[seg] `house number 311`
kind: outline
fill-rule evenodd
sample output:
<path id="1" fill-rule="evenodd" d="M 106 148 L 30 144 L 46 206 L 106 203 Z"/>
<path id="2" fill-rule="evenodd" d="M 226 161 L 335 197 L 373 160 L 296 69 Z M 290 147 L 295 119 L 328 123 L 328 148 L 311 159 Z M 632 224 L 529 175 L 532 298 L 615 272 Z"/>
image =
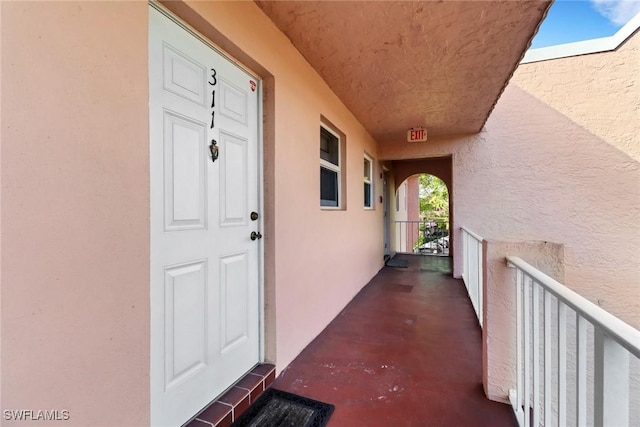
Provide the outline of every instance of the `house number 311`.
<path id="1" fill-rule="evenodd" d="M 215 93 L 216 95 L 215 87 L 217 84 L 217 73 L 215 69 L 211 67 L 211 72 L 209 84 L 214 88 L 212 88 L 211 119 L 211 123 L 210 127 L 212 130 L 215 126 Z M 217 145 L 217 141 L 212 138 L 209 148 L 210 149 L 212 162 L 214 162 L 218 159 L 219 153 L 219 149 Z"/>

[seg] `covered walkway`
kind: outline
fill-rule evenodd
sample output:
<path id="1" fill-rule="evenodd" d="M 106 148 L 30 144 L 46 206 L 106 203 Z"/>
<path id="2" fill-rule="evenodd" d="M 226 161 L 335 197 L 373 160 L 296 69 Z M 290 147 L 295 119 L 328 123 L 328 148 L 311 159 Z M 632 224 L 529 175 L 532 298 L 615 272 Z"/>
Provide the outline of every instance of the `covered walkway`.
<path id="1" fill-rule="evenodd" d="M 481 332 L 462 282 L 450 276 L 450 258 L 401 255 L 409 260 L 409 268 L 384 267 L 329 325 L 276 379 L 273 387 L 334 404 L 336 408 L 328 426 L 360 426 L 365 427 L 388 426 L 488 426 L 495 427 L 516 425 L 509 406 L 487 400 L 482 389 Z"/>

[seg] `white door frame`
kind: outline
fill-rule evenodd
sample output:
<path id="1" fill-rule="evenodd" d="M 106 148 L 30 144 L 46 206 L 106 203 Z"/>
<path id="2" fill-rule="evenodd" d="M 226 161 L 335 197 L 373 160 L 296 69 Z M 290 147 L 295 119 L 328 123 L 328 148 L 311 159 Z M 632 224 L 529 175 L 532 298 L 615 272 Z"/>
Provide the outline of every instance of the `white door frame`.
<path id="1" fill-rule="evenodd" d="M 264 160 L 263 115 L 263 80 L 258 74 L 243 64 L 211 41 L 183 20 L 170 11 L 164 6 L 154 0 L 149 0 L 149 7 L 153 8 L 164 15 L 186 31 L 242 70 L 252 76 L 255 80 L 257 84 L 257 116 L 258 120 L 257 127 L 257 144 L 258 148 L 257 155 L 258 169 L 257 173 L 258 179 L 257 188 L 258 194 L 259 218 L 257 222 L 257 229 L 264 231 L 264 214 L 265 210 L 264 195 Z M 259 362 L 264 364 L 265 358 L 265 312 L 264 279 L 265 264 L 264 247 L 264 240 L 258 240 L 258 305 L 259 325 L 258 329 L 259 337 Z M 149 145 L 153 142 L 149 139 Z"/>

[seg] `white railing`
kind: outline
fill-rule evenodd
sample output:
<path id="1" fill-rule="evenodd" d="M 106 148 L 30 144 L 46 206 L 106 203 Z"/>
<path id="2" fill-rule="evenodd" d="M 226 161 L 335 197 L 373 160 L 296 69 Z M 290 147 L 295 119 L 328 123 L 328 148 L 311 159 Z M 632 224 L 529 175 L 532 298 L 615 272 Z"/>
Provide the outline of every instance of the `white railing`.
<path id="1" fill-rule="evenodd" d="M 632 327 L 517 257 L 507 257 L 508 266 L 516 269 L 516 388 L 509 391 L 509 397 L 520 426 L 564 426 L 568 425 L 604 427 L 615 426 L 630 426 L 630 410 L 638 404 L 630 402 L 630 355 L 640 359 L 640 331 Z"/>
<path id="2" fill-rule="evenodd" d="M 399 253 L 404 253 L 438 255 L 449 255 L 449 231 L 447 227 L 448 221 L 444 222 L 439 217 L 437 220 L 405 221 L 394 221 L 395 241 L 394 250 Z"/>
<path id="3" fill-rule="evenodd" d="M 463 267 L 462 278 L 480 325 L 482 328 L 483 319 L 483 238 L 461 226 L 463 245 Z"/>

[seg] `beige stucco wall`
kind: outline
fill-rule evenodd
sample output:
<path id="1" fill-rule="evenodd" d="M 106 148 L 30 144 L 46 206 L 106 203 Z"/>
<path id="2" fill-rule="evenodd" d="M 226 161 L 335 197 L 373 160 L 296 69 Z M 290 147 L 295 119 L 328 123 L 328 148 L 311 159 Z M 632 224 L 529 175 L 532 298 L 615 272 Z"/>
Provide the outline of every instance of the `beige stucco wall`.
<path id="1" fill-rule="evenodd" d="M 635 327 L 640 327 L 640 230 L 637 225 L 640 214 L 640 165 L 633 152 L 628 153 L 572 120 L 566 115 L 520 88 L 516 82 L 509 84 L 482 132 L 474 136 L 429 141 L 425 144 L 392 143 L 380 145 L 380 155 L 383 160 L 446 155 L 453 154 L 453 186 L 454 214 L 457 226 L 465 226 L 488 239 L 499 241 L 550 241 L 564 245 L 564 272 L 566 285 Z M 633 137 L 629 151 L 637 150 L 640 123 L 637 119 L 622 124 Z M 554 74 L 536 74 L 536 78 L 551 86 Z M 462 262 L 454 265 L 454 275 L 460 278 Z M 462 247 L 455 246 L 455 259 L 461 259 Z M 597 106 L 592 105 L 593 120 L 598 121 Z M 637 75 L 627 76 L 637 88 Z M 611 52 L 610 61 L 617 63 L 616 52 Z M 607 99 L 617 99 L 617 93 L 611 92 Z M 506 396 L 490 395 L 495 399 L 504 400 Z M 619 120 L 609 126 L 618 126 Z"/>
<path id="2" fill-rule="evenodd" d="M 640 135 L 638 131 L 640 119 L 640 84 L 637 79 L 640 74 L 640 32 L 635 34 L 613 52 L 606 52 L 563 58 L 520 65 L 513 77 L 512 83 L 546 104 L 550 106 L 629 156 L 640 162 Z"/>
<path id="3" fill-rule="evenodd" d="M 143 426 L 149 424 L 149 214 L 148 113 L 148 5 L 144 2 L 2 3 L 3 68 L 2 73 L 2 204 L 2 409 L 67 409 L 72 417 L 65 425 Z M 195 2 L 189 3 L 185 17 L 265 77 L 265 174 L 265 221 L 272 234 L 267 236 L 267 356 L 281 370 L 307 345 L 382 266 L 382 209 L 378 199 L 383 186 L 378 169 L 374 170 L 375 210 L 363 209 L 363 153 L 378 159 L 376 143 L 297 51 L 253 2 Z M 347 210 L 323 211 L 319 206 L 319 124 L 323 115 L 346 135 Z"/>
<path id="4" fill-rule="evenodd" d="M 2 409 L 68 410 L 71 418 L 64 425 L 142 426 L 148 423 L 149 319 L 149 234 L 147 32 L 147 5 L 143 3 L 65 3 L 1 2 L 2 14 L 2 277 Z M 25 421 L 5 425 L 30 425 Z"/>

